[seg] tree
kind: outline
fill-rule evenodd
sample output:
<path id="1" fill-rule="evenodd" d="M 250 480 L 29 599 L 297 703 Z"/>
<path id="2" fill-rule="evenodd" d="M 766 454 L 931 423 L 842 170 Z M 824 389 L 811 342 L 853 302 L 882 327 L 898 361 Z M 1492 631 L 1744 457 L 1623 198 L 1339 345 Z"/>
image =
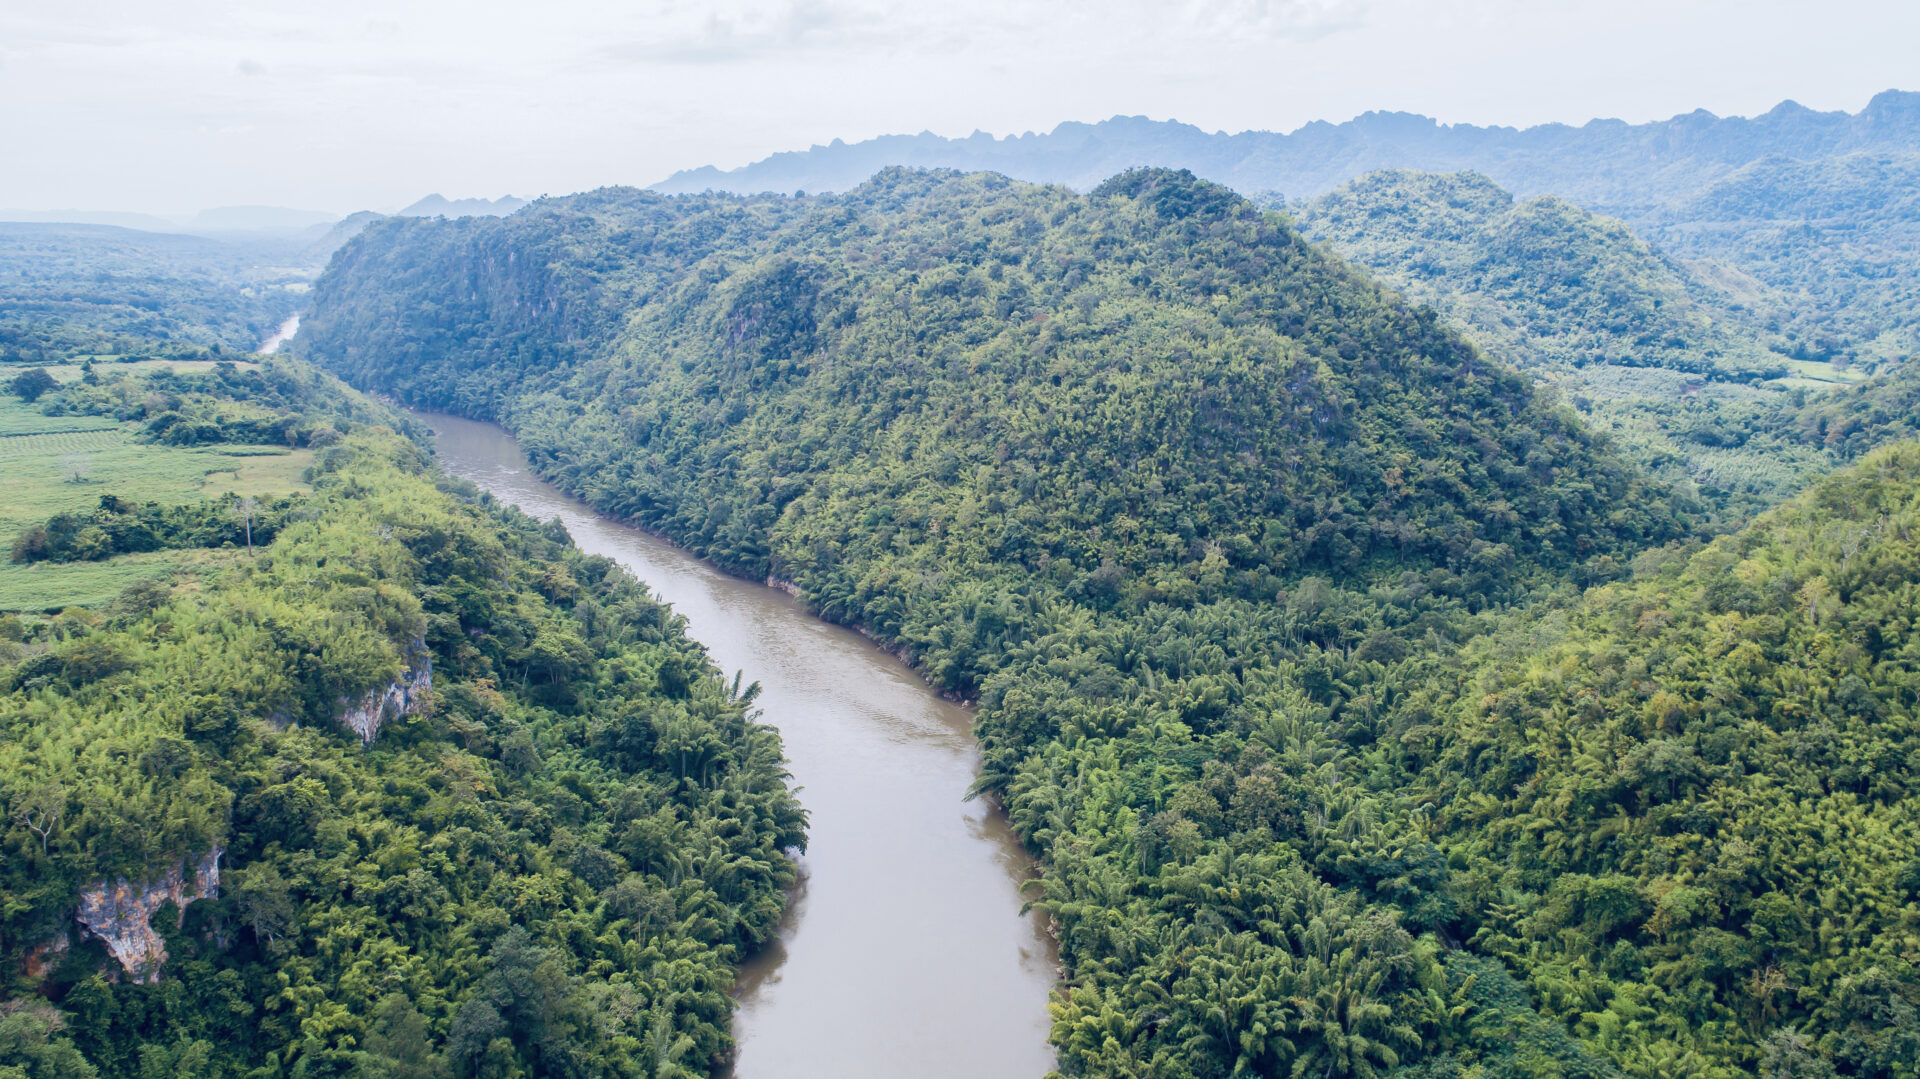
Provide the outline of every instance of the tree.
<path id="1" fill-rule="evenodd" d="M 442 1079 L 447 1073 L 446 1061 L 433 1051 L 429 1027 L 424 1016 L 404 994 L 392 993 L 381 999 L 374 1011 L 371 1027 L 364 1044 L 368 1055 L 377 1062 L 376 1066 L 362 1070 L 385 1079 Z"/>
<path id="2" fill-rule="evenodd" d="M 649 1079 L 690 1079 L 697 1074 L 679 1062 L 694 1046 L 694 1041 L 674 1028 L 673 1009 L 664 993 L 655 998 L 644 1040 L 644 1059 L 649 1068 Z"/>
<path id="3" fill-rule="evenodd" d="M 0 1000 L 0 1077 L 7 1079 L 94 1079 L 98 1071 L 63 1034 L 64 1022 L 59 1012 L 40 1000 Z"/>
<path id="4" fill-rule="evenodd" d="M 41 785 L 20 797 L 15 806 L 13 816 L 16 821 L 38 837 L 43 854 L 47 851 L 50 836 L 58 830 L 65 815 L 68 793 L 59 783 L 49 782 Z"/>
<path id="5" fill-rule="evenodd" d="M 253 552 L 252 535 L 254 521 L 259 505 L 257 500 L 252 496 L 244 496 L 237 502 L 237 509 L 243 520 L 244 524 L 247 550 L 250 556 Z"/>
<path id="6" fill-rule="evenodd" d="M 8 383 L 10 391 L 29 403 L 36 402 L 41 395 L 57 387 L 58 383 L 44 368 L 36 367 L 20 373 L 12 378 Z"/>
<path id="7" fill-rule="evenodd" d="M 289 885 L 272 864 L 263 862 L 248 867 L 237 874 L 232 889 L 235 905 L 243 921 L 259 940 L 271 947 L 296 930 L 296 910 Z"/>

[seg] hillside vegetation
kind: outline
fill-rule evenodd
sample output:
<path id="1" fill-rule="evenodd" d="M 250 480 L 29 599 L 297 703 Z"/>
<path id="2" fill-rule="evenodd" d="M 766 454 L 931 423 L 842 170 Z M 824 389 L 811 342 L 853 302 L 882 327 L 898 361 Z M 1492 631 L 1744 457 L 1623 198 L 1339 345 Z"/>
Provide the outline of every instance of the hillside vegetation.
<path id="1" fill-rule="evenodd" d="M 225 241 L 97 225 L 0 223 L 0 363 L 44 363 L 91 355 L 197 355 L 209 349 L 249 352 L 301 306 L 306 286 L 318 265 L 302 260 L 297 242 Z"/>
<path id="2" fill-rule="evenodd" d="M 1414 1074 L 1725 1075 L 1834 1063 L 1864 1075 L 1906 1075 L 1902 1027 L 1920 994 L 1901 935 L 1919 912 L 1900 868 L 1914 857 L 1910 831 L 1887 815 L 1905 781 L 1908 731 L 1898 721 L 1849 727 L 1869 697 L 1893 715 L 1905 653 L 1828 644 L 1771 596 L 1815 591 L 1814 624 L 1844 616 L 1897 642 L 1899 574 L 1841 587 L 1867 558 L 1900 559 L 1913 456 L 1871 457 L 1788 511 L 1704 549 L 1687 538 L 1692 515 L 1509 370 L 1233 195 L 1176 173 L 1133 172 L 1085 196 L 996 179 L 893 172 L 842 199 L 674 200 L 614 192 L 542 205 L 482 230 L 427 223 L 367 233 L 319 286 L 305 353 L 407 399 L 504 418 L 557 480 L 742 572 L 791 579 L 820 611 L 906 646 L 930 679 L 980 700 L 983 781 L 1045 863 L 1032 899 L 1055 919 L 1067 980 L 1053 1032 L 1065 1075 Z M 552 310 L 595 310 L 572 274 L 519 253 L 583 248 L 602 296 L 626 296 L 565 354 L 513 368 Z M 675 265 L 648 238 L 699 233 L 707 214 L 764 229 L 764 238 Z M 1882 792 L 1826 773 L 1814 743 L 1881 761 Z M 1806 705 L 1726 699 L 1733 664 Z M 1781 622 L 1744 652 L 1725 641 L 1731 613 Z M 469 305 L 451 326 L 435 312 L 538 289 L 556 299 L 542 307 Z M 1841 843 L 1786 841 L 1832 817 Z M 1782 903 L 1807 912 L 1806 930 L 1769 928 Z M 1740 804 L 1722 832 L 1712 798 Z M 1550 672 L 1579 667 L 1570 695 Z M 1612 582 L 1581 602 L 1571 586 Z"/>
<path id="3" fill-rule="evenodd" d="M 1387 171 L 1363 177 L 1292 211 L 1305 233 L 1382 275 L 1383 279 L 1454 319 L 1474 340 L 1514 364 L 1531 367 L 1582 367 L 1592 364 L 1657 367 L 1728 381 L 1785 376 L 1785 356 L 1773 353 L 1717 292 L 1642 242 L 1618 221 L 1598 216 L 1551 195 L 1516 203 L 1510 194 L 1481 175 Z"/>
<path id="4" fill-rule="evenodd" d="M 1920 145 L 1908 144 L 1902 153 L 1862 153 L 1805 161 L 1773 156 L 1750 164 L 1691 197 L 1635 218 L 1644 235 L 1675 255 L 1700 262 L 1706 272 L 1717 272 L 1731 290 L 1756 293 L 1770 329 L 1785 338 L 1795 355 L 1809 359 L 1839 359 L 1871 367 L 1905 359 L 1920 351 L 1920 151 Z"/>
<path id="5" fill-rule="evenodd" d="M 676 616 L 609 560 L 582 555 L 556 525 L 542 526 L 432 472 L 422 451 L 379 421 L 393 415 L 292 364 L 132 386 L 77 384 L 42 403 L 49 411 L 130 408 L 206 418 L 284 409 L 316 453 L 305 490 L 261 510 L 272 539 L 185 576 L 138 582 L 110 604 L 0 622 L 0 836 L 1 1074 L 24 1076 L 664 1076 L 708 1073 L 728 1054 L 733 965 L 775 931 L 795 872 L 787 850 L 804 845 L 804 815 L 787 788 L 779 738 L 751 709 L 755 688 L 724 684 Z M 80 524 L 113 541 L 202 544 L 204 527 L 233 524 L 225 504 L 144 505 L 142 490 L 112 489 Z M 54 517 L 42 531 L 55 541 L 70 531 Z"/>
<path id="6" fill-rule="evenodd" d="M 1911 1076 L 1920 1058 L 1920 799 L 1916 799 L 1920 654 L 1909 627 L 1920 574 L 1920 447 L 1908 442 L 1872 454 L 1744 530 L 1631 583 L 1597 588 L 1565 620 L 1523 624 L 1477 645 L 1460 681 L 1444 680 L 1413 693 L 1396 711 L 1420 722 L 1402 746 L 1422 761 L 1411 810 L 1456 869 L 1446 889 L 1477 949 L 1502 957 L 1523 973 L 1543 1007 L 1633 1075 L 1773 1073 Z"/>

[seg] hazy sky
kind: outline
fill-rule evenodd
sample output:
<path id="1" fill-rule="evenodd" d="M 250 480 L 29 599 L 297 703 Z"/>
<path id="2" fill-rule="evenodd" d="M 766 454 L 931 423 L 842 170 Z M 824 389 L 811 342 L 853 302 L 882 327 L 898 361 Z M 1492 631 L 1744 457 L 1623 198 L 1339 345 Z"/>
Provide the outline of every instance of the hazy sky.
<path id="1" fill-rule="evenodd" d="M 1856 110 L 1882 88 L 1920 89 L 1920 2 L 1904 0 L 1204 0 L 1155 4 L 1129 0 L 882 0 L 430 2 L 423 0 L 222 3 L 209 0 L 0 0 L 0 208 L 179 212 L 224 204 L 270 204 L 334 211 L 395 208 L 431 190 L 451 196 L 556 194 L 613 183 L 649 184 L 684 166 L 741 164 L 780 150 L 892 132 L 1013 133 L 1124 113 L 1183 120 L 1210 130 L 1291 129 L 1313 119 L 1343 120 L 1367 109 L 1406 109 L 1453 121 L 1518 124 L 1612 116 L 1639 122 L 1703 107 L 1724 115 L 1760 113 L 1788 96 L 1814 108 Z"/>

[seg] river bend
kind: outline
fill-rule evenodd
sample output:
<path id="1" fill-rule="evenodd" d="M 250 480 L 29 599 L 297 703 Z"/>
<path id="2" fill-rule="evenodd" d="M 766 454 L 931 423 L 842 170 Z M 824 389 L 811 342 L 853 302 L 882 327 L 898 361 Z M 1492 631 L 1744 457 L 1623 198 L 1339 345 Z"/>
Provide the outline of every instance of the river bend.
<path id="1" fill-rule="evenodd" d="M 689 620 L 689 631 L 729 676 L 738 669 L 764 686 L 758 703 L 782 734 L 801 800 L 810 812 L 809 849 L 800 860 L 801 880 L 779 939 L 741 969 L 735 1022 L 737 1079 L 1034 1077 L 1050 1070 L 1046 1005 L 1057 959 L 1038 918 L 1020 916 L 1018 888 L 1031 866 L 1001 817 L 962 799 L 979 766 L 969 712 L 941 698 L 891 656 L 854 632 L 822 622 L 781 591 L 731 577 L 662 540 L 602 516 L 534 475 L 510 434 L 495 426 L 438 415 L 421 416 L 434 430 L 442 466 L 541 520 L 559 516 L 582 550 L 616 559 Z"/>

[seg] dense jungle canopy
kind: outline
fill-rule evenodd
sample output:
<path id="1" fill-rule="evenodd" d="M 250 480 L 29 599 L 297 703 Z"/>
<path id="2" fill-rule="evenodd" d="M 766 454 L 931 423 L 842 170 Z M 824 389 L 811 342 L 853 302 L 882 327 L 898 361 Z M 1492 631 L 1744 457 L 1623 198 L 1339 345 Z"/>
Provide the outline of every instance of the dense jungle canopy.
<path id="1" fill-rule="evenodd" d="M 381 222 L 344 247 L 317 288 L 299 351 L 358 385 L 510 426 L 553 480 L 740 573 L 792 581 L 815 610 L 901 645 L 935 684 L 978 699 L 983 779 L 1045 867 L 1031 898 L 1055 920 L 1066 972 L 1053 1037 L 1065 1075 L 1912 1075 L 1920 1052 L 1920 857 L 1908 791 L 1917 759 L 1909 630 L 1920 455 L 1875 444 L 1910 433 L 1898 379 L 1751 416 L 1813 457 L 1775 492 L 1814 486 L 1756 521 L 1648 469 L 1529 377 L 1236 195 L 1178 172 L 1130 171 L 1084 195 L 992 177 L 890 170 L 841 197 L 669 197 L 617 189 L 536 203 L 507 220 Z"/>

